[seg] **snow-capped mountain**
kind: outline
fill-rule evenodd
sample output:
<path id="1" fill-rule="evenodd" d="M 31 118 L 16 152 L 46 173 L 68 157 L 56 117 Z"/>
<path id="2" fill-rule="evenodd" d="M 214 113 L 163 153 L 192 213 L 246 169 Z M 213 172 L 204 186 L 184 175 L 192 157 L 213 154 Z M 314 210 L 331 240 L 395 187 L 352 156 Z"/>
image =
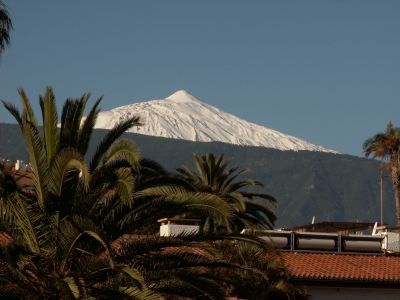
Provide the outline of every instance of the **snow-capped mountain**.
<path id="1" fill-rule="evenodd" d="M 115 124 L 128 117 L 135 115 L 140 115 L 145 126 L 131 128 L 128 132 L 154 136 L 203 142 L 218 141 L 232 144 L 252 146 L 259 146 L 284 150 L 305 150 L 338 153 L 334 151 L 315 145 L 309 143 L 303 140 L 246 121 L 212 106 L 200 100 L 184 90 L 181 90 L 164 99 L 132 104 L 116 108 L 112 110 L 101 112 L 98 117 L 95 128 L 109 129 L 113 128 Z"/>

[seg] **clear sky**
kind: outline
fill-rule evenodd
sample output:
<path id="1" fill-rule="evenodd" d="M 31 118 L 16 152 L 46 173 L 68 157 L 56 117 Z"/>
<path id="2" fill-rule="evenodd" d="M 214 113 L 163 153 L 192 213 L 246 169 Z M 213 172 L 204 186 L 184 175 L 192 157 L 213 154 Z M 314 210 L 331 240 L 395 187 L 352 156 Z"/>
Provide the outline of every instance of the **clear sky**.
<path id="1" fill-rule="evenodd" d="M 400 125 L 400 1 L 347 1 L 309 1 L 203 0 L 199 1 L 179 0 L 108 1 L 98 0 L 64 1 L 42 0 L 3 0 L 9 9 L 15 30 L 11 32 L 11 46 L 3 52 L 0 68 L 0 98 L 20 105 L 16 88 L 22 86 L 39 114 L 38 95 L 43 93 L 47 85 L 53 86 L 60 111 L 66 97 L 79 97 L 86 92 L 92 92 L 93 98 L 89 106 L 101 95 L 105 95 L 101 105 L 103 111 L 133 103 L 165 98 L 182 88 L 211 105 L 249 121 L 342 153 L 361 156 L 363 140 L 383 130 L 390 119 L 396 127 Z M 0 110 L 0 123 L 16 123 L 1 105 Z"/>

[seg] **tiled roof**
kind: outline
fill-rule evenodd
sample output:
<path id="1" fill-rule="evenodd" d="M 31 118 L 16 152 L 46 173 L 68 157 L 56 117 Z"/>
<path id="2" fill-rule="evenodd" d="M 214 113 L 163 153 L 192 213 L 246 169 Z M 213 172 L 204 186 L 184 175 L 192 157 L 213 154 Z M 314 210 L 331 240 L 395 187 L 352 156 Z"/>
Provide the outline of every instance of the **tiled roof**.
<path id="1" fill-rule="evenodd" d="M 15 176 L 17 179 L 18 184 L 22 187 L 25 188 L 29 187 L 33 185 L 32 178 L 32 173 L 18 170 L 15 171 Z"/>
<path id="2" fill-rule="evenodd" d="M 187 253 L 198 255 L 213 257 L 205 250 L 197 247 L 181 246 L 168 246 L 170 247 L 166 247 L 162 248 L 162 253 L 166 254 Z M 149 235 L 135 235 L 125 234 L 121 237 L 113 242 L 112 247 L 118 247 L 118 245 L 124 242 L 129 244 L 129 241 L 136 240 L 142 240 L 148 238 L 158 239 L 171 238 L 169 237 L 157 237 Z"/>
<path id="3" fill-rule="evenodd" d="M 200 255 L 206 257 L 212 258 L 213 256 L 205 250 L 197 247 L 181 246 L 171 246 L 167 247 L 164 247 L 160 249 L 162 253 L 167 255 L 180 254 L 189 254 Z M 162 239 L 168 237 L 157 237 L 150 235 L 137 235 L 125 234 L 120 238 L 116 239 L 111 245 L 114 250 L 118 250 L 119 246 L 122 244 L 128 244 L 133 241 L 137 240 L 154 239 Z M 100 257 L 104 258 L 108 255 L 108 251 L 105 251 L 100 254 Z"/>
<path id="4" fill-rule="evenodd" d="M 0 231 L 0 244 L 5 245 L 6 245 L 12 241 L 12 239 L 7 233 Z"/>
<path id="5" fill-rule="evenodd" d="M 188 253 L 207 257 L 212 258 L 213 256 L 209 254 L 206 250 L 199 248 L 195 247 L 181 246 L 179 247 L 167 247 L 163 248 L 163 253 L 166 254 Z"/>
<path id="6" fill-rule="evenodd" d="M 193 300 L 193 298 L 190 298 L 174 294 L 170 293 L 168 293 L 158 292 L 158 295 L 162 296 L 162 299 L 165 300 Z"/>
<path id="7" fill-rule="evenodd" d="M 33 173 L 31 172 L 27 172 L 19 170 L 14 170 L 15 177 L 17 180 L 18 185 L 24 189 L 25 189 L 25 192 L 32 191 L 33 185 L 33 181 L 32 176 L 33 178 Z M 113 191 L 114 190 L 109 190 L 111 191 L 107 191 L 104 196 L 109 197 L 112 195 Z"/>
<path id="8" fill-rule="evenodd" d="M 400 282 L 400 256 L 389 256 L 357 255 L 318 253 L 282 252 L 281 257 L 285 266 L 286 266 L 293 279 L 310 280 L 348 281 L 391 282 Z"/>

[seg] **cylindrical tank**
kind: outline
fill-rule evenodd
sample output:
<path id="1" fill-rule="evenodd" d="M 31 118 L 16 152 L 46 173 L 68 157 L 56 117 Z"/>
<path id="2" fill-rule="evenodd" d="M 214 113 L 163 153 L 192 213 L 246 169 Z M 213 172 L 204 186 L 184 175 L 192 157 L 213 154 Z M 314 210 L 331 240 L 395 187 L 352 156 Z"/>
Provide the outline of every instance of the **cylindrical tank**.
<path id="1" fill-rule="evenodd" d="M 334 250 L 336 244 L 335 240 L 331 239 L 325 239 L 305 238 L 297 238 L 296 241 L 296 248 L 300 249 L 315 250 Z"/>
<path id="2" fill-rule="evenodd" d="M 346 251 L 368 252 L 380 252 L 381 250 L 381 242 L 379 241 L 375 241 L 355 240 L 344 240 L 343 243 L 343 250 Z"/>
<path id="3" fill-rule="evenodd" d="M 261 238 L 267 242 L 267 243 L 272 245 L 273 246 L 277 248 L 286 248 L 288 244 L 288 239 L 287 237 L 283 237 L 275 236 L 273 237 L 263 237 Z"/>

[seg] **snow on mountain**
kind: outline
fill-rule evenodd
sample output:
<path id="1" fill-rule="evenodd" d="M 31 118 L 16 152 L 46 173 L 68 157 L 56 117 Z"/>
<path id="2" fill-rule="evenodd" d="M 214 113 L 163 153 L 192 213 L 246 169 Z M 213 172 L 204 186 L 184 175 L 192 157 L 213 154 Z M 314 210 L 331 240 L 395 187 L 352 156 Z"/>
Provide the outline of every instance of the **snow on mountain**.
<path id="1" fill-rule="evenodd" d="M 98 117 L 95 128 L 110 129 L 114 127 L 117 123 L 126 118 L 136 115 L 140 115 L 145 126 L 131 128 L 128 132 L 154 136 L 203 142 L 218 141 L 232 144 L 252 146 L 259 146 L 284 150 L 303 150 L 338 153 L 335 151 L 323 148 L 323 147 L 311 144 L 303 140 L 246 121 L 212 106 L 200 100 L 184 90 L 181 90 L 164 99 L 132 104 L 116 108 L 112 110 L 101 112 Z"/>

